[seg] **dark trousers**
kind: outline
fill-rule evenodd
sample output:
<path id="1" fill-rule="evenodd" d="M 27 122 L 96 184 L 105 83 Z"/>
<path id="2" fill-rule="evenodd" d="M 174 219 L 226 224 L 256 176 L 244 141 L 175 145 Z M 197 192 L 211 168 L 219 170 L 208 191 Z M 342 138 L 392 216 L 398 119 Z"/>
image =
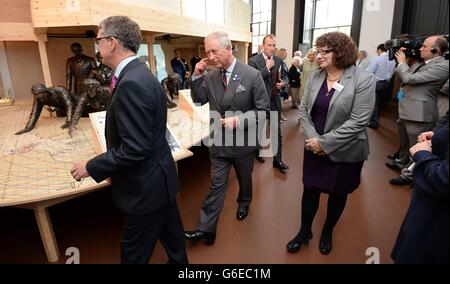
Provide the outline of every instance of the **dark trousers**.
<path id="1" fill-rule="evenodd" d="M 156 243 L 157 239 L 159 239 L 169 258 L 168 264 L 188 264 L 188 259 L 186 254 L 185 243 L 184 230 L 176 203 L 174 202 L 163 207 L 152 213 L 144 215 L 126 215 L 124 229 L 121 244 L 121 260 L 123 264 L 148 264 Z"/>
<path id="2" fill-rule="evenodd" d="M 373 126 L 378 127 L 379 125 L 380 112 L 383 107 L 385 104 L 386 100 L 386 96 L 388 85 L 388 81 L 378 81 L 376 84 L 376 102 L 372 116 L 370 120 L 370 122 Z"/>
<path id="3" fill-rule="evenodd" d="M 254 165 L 254 153 L 241 158 L 211 157 L 211 171 L 212 181 L 210 191 L 202 206 L 200 214 L 200 223 L 197 229 L 204 232 L 215 232 L 219 218 L 220 213 L 223 209 L 228 182 L 229 174 L 232 165 L 236 172 L 240 188 L 237 200 L 240 206 L 247 206 L 251 203 L 252 197 L 252 176 Z"/>
<path id="4" fill-rule="evenodd" d="M 276 160 L 281 161 L 282 157 L 282 143 L 281 122 L 281 115 L 282 109 L 281 98 L 277 95 L 276 97 L 272 97 L 271 101 L 270 102 L 270 111 L 273 111 L 278 112 L 278 118 L 277 122 L 278 126 L 278 131 L 272 131 L 274 130 L 270 129 L 271 138 L 271 142 L 278 138 L 278 144 L 277 151 L 274 155 L 274 161 Z M 274 122 L 271 122 L 271 126 L 272 124 Z"/>

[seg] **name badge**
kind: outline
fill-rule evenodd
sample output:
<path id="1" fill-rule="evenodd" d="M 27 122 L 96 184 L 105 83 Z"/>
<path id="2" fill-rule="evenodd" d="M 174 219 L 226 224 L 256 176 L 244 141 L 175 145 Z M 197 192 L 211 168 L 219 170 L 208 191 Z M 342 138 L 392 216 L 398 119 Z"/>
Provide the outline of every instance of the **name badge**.
<path id="1" fill-rule="evenodd" d="M 337 90 L 338 92 L 342 92 L 342 91 L 344 88 L 344 86 L 337 82 L 335 82 L 333 86 L 333 89 Z"/>

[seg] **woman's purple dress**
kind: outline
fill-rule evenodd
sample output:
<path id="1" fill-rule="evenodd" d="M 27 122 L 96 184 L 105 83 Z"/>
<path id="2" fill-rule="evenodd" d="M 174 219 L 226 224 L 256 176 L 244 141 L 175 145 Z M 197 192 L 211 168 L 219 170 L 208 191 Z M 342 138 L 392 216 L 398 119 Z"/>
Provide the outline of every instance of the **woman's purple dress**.
<path id="1" fill-rule="evenodd" d="M 311 151 L 305 149 L 304 154 L 303 179 L 304 187 L 308 189 L 317 190 L 324 193 L 336 195 L 344 195 L 352 193 L 360 185 L 360 177 L 364 161 L 353 163 L 332 162 L 328 156 L 320 156 L 316 155 Z M 333 89 L 328 93 L 327 81 L 325 80 L 322 86 L 312 109 L 311 115 L 316 131 L 319 135 L 323 135 L 330 103 L 336 91 Z"/>

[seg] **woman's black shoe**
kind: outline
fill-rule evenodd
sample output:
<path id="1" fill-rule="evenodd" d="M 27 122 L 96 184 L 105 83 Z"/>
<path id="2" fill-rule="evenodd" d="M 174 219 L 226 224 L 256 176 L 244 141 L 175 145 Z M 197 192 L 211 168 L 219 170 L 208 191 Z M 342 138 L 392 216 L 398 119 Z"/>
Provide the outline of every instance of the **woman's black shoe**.
<path id="1" fill-rule="evenodd" d="M 299 251 L 302 245 L 306 245 L 311 240 L 313 236 L 312 232 L 310 232 L 310 234 L 305 238 L 297 238 L 297 237 L 290 241 L 287 245 L 287 251 L 292 253 L 297 252 Z"/>
<path id="2" fill-rule="evenodd" d="M 330 237 L 329 239 L 321 237 L 319 247 L 320 252 L 324 255 L 329 255 L 332 249 L 332 242 Z"/>

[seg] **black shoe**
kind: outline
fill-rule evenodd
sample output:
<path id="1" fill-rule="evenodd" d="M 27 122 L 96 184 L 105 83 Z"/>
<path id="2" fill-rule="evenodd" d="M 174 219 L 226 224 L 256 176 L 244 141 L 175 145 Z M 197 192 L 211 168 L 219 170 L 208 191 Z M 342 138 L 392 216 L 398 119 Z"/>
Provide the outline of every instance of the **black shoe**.
<path id="1" fill-rule="evenodd" d="M 249 206 L 239 206 L 239 208 L 238 208 L 236 216 L 238 220 L 243 220 L 247 217 L 249 209 Z"/>
<path id="2" fill-rule="evenodd" d="M 298 252 L 303 245 L 307 245 L 310 240 L 311 240 L 313 236 L 312 232 L 310 232 L 310 234 L 305 238 L 297 238 L 297 237 L 290 241 L 287 245 L 287 251 L 293 253 Z"/>
<path id="3" fill-rule="evenodd" d="M 401 176 L 390 180 L 390 183 L 393 185 L 401 186 L 406 185 L 411 185 L 412 183 L 412 181 L 406 179 Z"/>
<path id="4" fill-rule="evenodd" d="M 400 171 L 405 167 L 401 165 L 394 160 L 395 161 L 389 161 L 385 162 L 385 165 L 389 168 L 395 170 L 396 170 Z"/>
<path id="5" fill-rule="evenodd" d="M 210 245 L 214 244 L 216 236 L 216 233 L 214 232 L 203 232 L 198 230 L 196 231 L 186 231 L 185 234 L 185 238 L 190 241 L 192 241 L 205 240 L 205 244 Z"/>
<path id="6" fill-rule="evenodd" d="M 274 160 L 273 163 L 273 167 L 278 169 L 283 173 L 285 172 L 283 171 L 289 170 L 289 167 L 280 160 Z"/>
<path id="7" fill-rule="evenodd" d="M 398 151 L 397 153 L 391 154 L 393 155 L 388 155 L 387 158 L 393 160 L 399 159 L 400 158 L 399 153 Z"/>
<path id="8" fill-rule="evenodd" d="M 319 245 L 319 251 L 324 255 L 329 255 L 332 249 L 332 238 L 327 238 L 321 237 Z"/>
<path id="9" fill-rule="evenodd" d="M 256 160 L 260 162 L 261 163 L 265 163 L 265 158 L 259 155 L 257 155 Z"/>
<path id="10" fill-rule="evenodd" d="M 373 124 L 371 123 L 366 126 L 372 129 L 377 130 L 379 127 L 379 125 Z"/>

